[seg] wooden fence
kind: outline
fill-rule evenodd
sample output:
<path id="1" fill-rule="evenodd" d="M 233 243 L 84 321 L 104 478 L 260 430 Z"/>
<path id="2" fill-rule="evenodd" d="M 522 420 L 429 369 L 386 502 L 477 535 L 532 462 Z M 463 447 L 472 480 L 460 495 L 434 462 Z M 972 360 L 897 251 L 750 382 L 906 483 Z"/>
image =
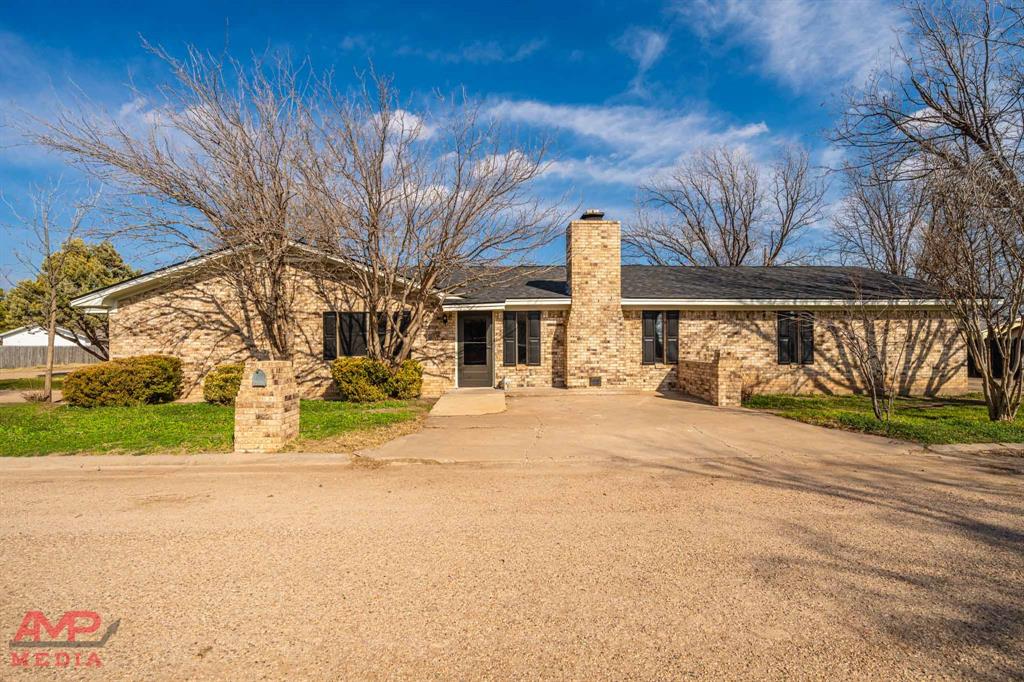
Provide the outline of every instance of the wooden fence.
<path id="1" fill-rule="evenodd" d="M 36 367 L 45 365 L 46 359 L 46 346 L 0 346 L 0 369 Z M 55 347 L 54 365 L 91 363 L 100 362 L 93 355 L 78 347 Z"/>

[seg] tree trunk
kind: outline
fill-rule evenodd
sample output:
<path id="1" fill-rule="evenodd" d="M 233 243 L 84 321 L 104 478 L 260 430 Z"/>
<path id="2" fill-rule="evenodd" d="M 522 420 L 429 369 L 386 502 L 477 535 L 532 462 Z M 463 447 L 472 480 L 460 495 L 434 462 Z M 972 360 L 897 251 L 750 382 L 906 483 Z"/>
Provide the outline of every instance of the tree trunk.
<path id="1" fill-rule="evenodd" d="M 882 408 L 881 407 L 880 400 L 876 389 L 872 388 L 870 392 L 872 409 L 875 418 L 880 421 L 884 421 Z"/>
<path id="2" fill-rule="evenodd" d="M 988 410 L 990 421 L 1014 421 L 1016 414 L 1016 408 L 1003 390 L 997 390 L 992 392 L 988 401 Z"/>
<path id="3" fill-rule="evenodd" d="M 57 311 L 57 302 L 55 293 L 51 292 L 49 297 L 48 322 L 48 334 L 46 358 L 46 365 L 43 394 L 44 400 L 52 403 L 52 383 L 54 360 L 54 352 L 56 333 Z"/>

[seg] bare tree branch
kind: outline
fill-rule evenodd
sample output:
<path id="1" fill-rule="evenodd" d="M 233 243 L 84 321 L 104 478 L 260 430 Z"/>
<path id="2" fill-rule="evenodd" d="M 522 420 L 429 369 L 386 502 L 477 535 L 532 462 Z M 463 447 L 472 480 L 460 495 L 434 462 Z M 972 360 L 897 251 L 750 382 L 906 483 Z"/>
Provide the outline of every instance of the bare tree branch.
<path id="1" fill-rule="evenodd" d="M 698 151 L 682 163 L 666 178 L 642 187 L 639 209 L 633 223 L 625 231 L 624 241 L 633 251 L 650 262 L 665 265 L 676 264 L 732 266 L 747 264 L 778 265 L 806 259 L 807 255 L 799 243 L 803 232 L 823 218 L 824 181 L 812 173 L 806 151 L 789 147 L 767 170 L 760 168 L 744 151 L 722 147 Z"/>
<path id="2" fill-rule="evenodd" d="M 924 236 L 930 216 L 929 199 L 924 182 L 911 179 L 900 179 L 898 171 L 877 162 L 866 167 L 848 165 L 843 170 L 845 194 L 832 218 L 831 248 L 841 262 L 864 265 L 873 269 L 903 276 L 916 276 Z"/>
<path id="3" fill-rule="evenodd" d="M 172 81 L 161 89 L 162 100 L 130 120 L 90 109 L 65 109 L 52 121 L 41 121 L 32 139 L 44 146 L 62 153 L 94 177 L 122 192 L 126 222 L 114 231 L 165 250 L 195 254 L 228 249 L 236 256 L 213 265 L 242 298 L 246 310 L 253 310 L 259 322 L 257 344 L 275 357 L 288 358 L 291 352 L 292 304 L 295 293 L 286 274 L 289 242 L 300 237 L 296 222 L 303 134 L 301 70 L 282 58 L 268 62 L 255 58 L 249 66 L 228 58 L 217 58 L 190 47 L 186 59 L 178 60 L 160 48 L 146 44 L 147 49 L 163 61 L 172 74 Z M 136 93 L 136 102 L 147 102 L 141 93 Z"/>
<path id="4" fill-rule="evenodd" d="M 59 181 L 44 187 L 36 187 L 31 190 L 32 215 L 22 216 L 12 205 L 7 204 L 18 221 L 18 225 L 8 225 L 7 229 L 16 244 L 21 231 L 26 238 L 20 240 L 26 249 L 16 251 L 16 256 L 26 269 L 34 273 L 36 280 L 42 284 L 42 306 L 46 322 L 47 339 L 46 362 L 42 400 L 52 403 L 52 383 L 59 300 L 70 276 L 68 265 L 70 250 L 66 247 L 83 230 L 86 219 L 95 206 L 97 194 L 81 199 L 70 199 L 63 194 Z"/>
<path id="5" fill-rule="evenodd" d="M 918 268 L 950 301 L 949 308 L 981 372 L 990 419 L 1013 420 L 1021 399 L 1019 326 L 1024 300 L 1024 273 L 1021 235 L 1024 224 L 1024 180 L 1021 152 L 1024 136 L 1024 26 L 1019 2 L 988 0 L 976 3 L 935 3 L 915 1 L 905 5 L 911 28 L 899 47 L 895 67 L 880 73 L 865 89 L 851 93 L 833 139 L 857 150 L 865 162 L 896 170 L 899 178 L 926 181 L 931 218 Z M 989 351 L 990 342 L 1006 353 L 996 369 Z"/>
<path id="6" fill-rule="evenodd" d="M 398 94 L 390 80 L 371 73 L 354 95 L 341 96 L 327 78 L 321 82 L 312 118 L 317 129 L 309 136 L 307 158 L 316 160 L 305 168 L 305 199 L 316 244 L 355 263 L 351 276 L 361 303 L 383 323 L 368 325 L 369 354 L 396 363 L 408 357 L 412 341 L 430 322 L 443 297 L 482 279 L 499 280 L 554 236 L 566 217 L 556 206 L 537 199 L 529 190 L 546 168 L 547 144 L 522 142 L 496 122 L 484 118 L 478 105 L 464 96 L 441 101 L 420 116 L 400 106 Z M 401 310 L 408 316 L 404 324 L 396 312 Z"/>

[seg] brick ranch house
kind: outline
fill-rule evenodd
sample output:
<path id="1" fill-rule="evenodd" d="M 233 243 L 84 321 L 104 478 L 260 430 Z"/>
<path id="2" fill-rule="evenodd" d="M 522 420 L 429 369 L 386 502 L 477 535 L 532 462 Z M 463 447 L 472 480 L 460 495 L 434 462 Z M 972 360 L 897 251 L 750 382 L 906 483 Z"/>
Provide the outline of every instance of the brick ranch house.
<path id="1" fill-rule="evenodd" d="M 851 306 L 862 312 L 873 305 L 878 312 L 874 325 L 878 335 L 903 333 L 909 324 L 912 338 L 901 362 L 900 391 L 919 394 L 957 394 L 967 390 L 966 347 L 933 291 L 923 282 L 859 268 L 825 266 L 713 267 L 621 265 L 621 224 L 590 210 L 567 228 L 565 266 L 524 266 L 505 271 L 500 280 L 442 299 L 431 322 L 414 342 L 414 355 L 425 365 L 424 395 L 436 396 L 454 387 L 562 387 L 574 389 L 617 388 L 648 390 L 680 390 L 718 404 L 736 404 L 741 393 L 852 392 L 862 388 L 849 353 L 835 332 L 837 324 L 849 323 Z M 208 267 L 207 255 L 77 297 L 72 305 L 109 316 L 111 357 L 163 352 L 183 359 L 188 393 L 196 389 L 212 366 L 249 357 L 252 345 L 221 279 Z M 314 274 L 296 257 L 294 367 L 304 397 L 321 397 L 330 391 L 329 361 L 339 356 L 365 354 L 367 314 L 353 300 L 340 264 L 335 275 Z"/>

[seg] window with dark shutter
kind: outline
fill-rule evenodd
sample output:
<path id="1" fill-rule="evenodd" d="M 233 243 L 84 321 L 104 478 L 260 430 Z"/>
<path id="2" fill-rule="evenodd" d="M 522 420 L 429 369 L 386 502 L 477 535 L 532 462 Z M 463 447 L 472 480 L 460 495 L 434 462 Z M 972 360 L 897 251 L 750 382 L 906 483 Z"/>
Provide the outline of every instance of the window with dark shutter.
<path id="1" fill-rule="evenodd" d="M 367 314 L 362 312 L 345 312 L 339 314 L 339 340 L 340 354 L 344 356 L 367 356 L 367 331 L 366 326 Z"/>
<path id="2" fill-rule="evenodd" d="M 505 311 L 503 319 L 503 364 L 506 366 L 516 366 L 516 313 Z"/>
<path id="3" fill-rule="evenodd" d="M 679 311 L 642 311 L 642 364 L 674 364 L 678 362 L 678 343 Z"/>
<path id="4" fill-rule="evenodd" d="M 517 351 L 516 356 L 517 364 L 526 364 L 527 358 L 527 321 L 525 313 L 517 313 Z"/>
<path id="5" fill-rule="evenodd" d="M 778 313 L 778 330 L 777 334 L 778 348 L 778 364 L 814 364 L 814 317 L 812 313 L 799 313 L 787 311 Z"/>
<path id="6" fill-rule="evenodd" d="M 799 360 L 801 364 L 813 364 L 814 360 L 814 320 L 813 313 L 803 313 L 798 317 L 799 345 Z"/>
<path id="7" fill-rule="evenodd" d="M 377 321 L 377 336 L 383 352 L 383 348 L 389 331 L 389 326 L 394 329 L 397 324 L 397 333 L 399 337 L 404 337 L 411 323 L 411 315 L 410 311 L 402 311 L 401 316 L 396 312 L 389 315 L 384 313 L 378 313 L 376 317 Z M 395 349 L 395 354 L 401 353 L 403 341 L 399 338 L 396 342 Z"/>
<path id="8" fill-rule="evenodd" d="M 323 359 L 328 360 L 333 360 L 339 357 L 358 356 L 367 356 L 366 327 L 367 314 L 360 312 L 356 313 L 348 312 L 324 312 L 322 316 L 323 320 Z"/>
<path id="9" fill-rule="evenodd" d="M 778 364 L 792 364 L 796 356 L 795 349 L 796 339 L 794 317 L 793 313 L 789 312 L 779 312 L 777 315 L 777 330 Z"/>
<path id="10" fill-rule="evenodd" d="M 503 364 L 507 366 L 514 366 L 518 364 L 533 365 L 539 365 L 541 361 L 540 356 L 540 343 L 541 313 L 537 311 L 512 312 L 506 311 L 503 317 Z"/>
<path id="11" fill-rule="evenodd" d="M 323 359 L 329 361 L 337 358 L 337 312 L 323 312 Z"/>
<path id="12" fill-rule="evenodd" d="M 527 364 L 532 365 L 540 365 L 540 340 L 541 314 L 538 310 L 527 313 L 528 323 L 528 337 Z"/>
<path id="13" fill-rule="evenodd" d="M 643 364 L 654 364 L 656 360 L 655 344 L 656 322 L 658 313 L 653 311 L 643 311 L 642 316 L 642 360 Z"/>
<path id="14" fill-rule="evenodd" d="M 666 343 L 665 362 L 668 364 L 674 364 L 678 363 L 678 340 L 679 318 L 679 311 L 666 311 Z"/>

